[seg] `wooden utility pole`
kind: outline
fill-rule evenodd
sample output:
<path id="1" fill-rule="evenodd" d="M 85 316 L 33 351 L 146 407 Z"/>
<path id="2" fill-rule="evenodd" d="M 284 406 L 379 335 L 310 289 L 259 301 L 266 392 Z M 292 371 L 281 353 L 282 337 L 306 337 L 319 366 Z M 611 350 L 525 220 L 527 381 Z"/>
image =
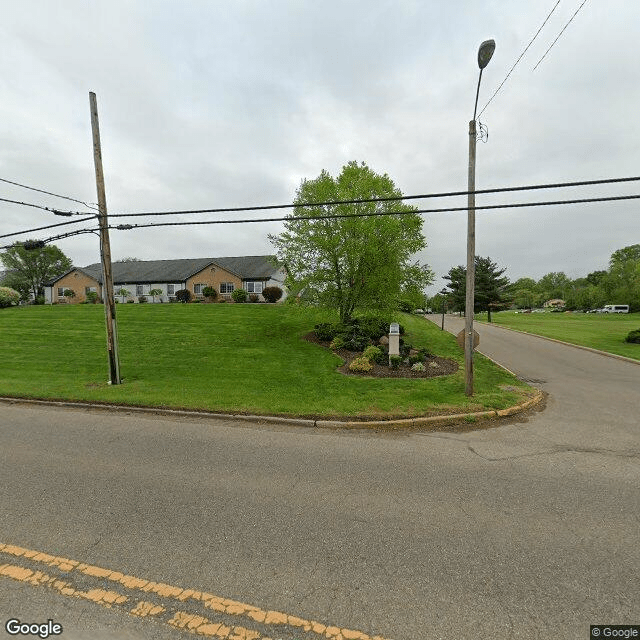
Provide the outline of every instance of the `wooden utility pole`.
<path id="1" fill-rule="evenodd" d="M 119 362 L 116 315 L 111 259 L 103 168 L 96 95 L 90 91 L 90 106 L 97 194 L 99 211 L 100 248 L 103 276 L 103 292 L 107 339 L 107 346 L 111 384 L 121 384 Z"/>
<path id="2" fill-rule="evenodd" d="M 465 308 L 465 346 L 464 350 L 465 356 L 465 394 L 472 397 L 474 392 L 473 367 L 474 333 L 473 322 L 474 316 L 475 280 L 475 174 L 476 152 L 476 123 L 475 118 L 469 124 L 469 154 L 468 177 L 468 217 L 467 250 L 466 291 Z"/>

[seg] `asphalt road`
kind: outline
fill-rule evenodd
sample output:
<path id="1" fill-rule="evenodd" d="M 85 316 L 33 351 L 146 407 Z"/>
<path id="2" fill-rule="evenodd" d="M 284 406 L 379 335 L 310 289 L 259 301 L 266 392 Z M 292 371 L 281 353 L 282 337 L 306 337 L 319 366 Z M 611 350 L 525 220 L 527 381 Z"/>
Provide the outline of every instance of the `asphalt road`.
<path id="1" fill-rule="evenodd" d="M 403 433 L 339 432 L 215 421 L 0 404 L 0 543 L 51 554 L 27 558 L 9 547 L 0 548 L 0 623 L 13 618 L 31 622 L 54 621 L 63 625 L 63 639 L 189 638 L 187 631 L 174 629 L 179 610 L 223 625 L 213 637 L 303 640 L 366 638 L 338 630 L 349 629 L 388 639 L 588 638 L 590 623 L 640 624 L 640 463 L 640 366 L 479 324 L 480 350 L 549 393 L 547 409 L 490 429 L 459 433 Z M 191 600 L 164 596 L 170 584 L 293 616 L 288 623 L 265 624 L 264 617 L 220 614 Z M 142 618 L 130 613 L 143 601 L 164 611 Z M 122 575 L 140 578 L 150 591 L 142 592 L 117 581 Z M 325 624 L 324 635 L 305 631 L 299 619 Z M 104 602 L 111 591 L 123 594 L 125 605 Z M 78 561 L 72 570 L 50 556 Z M 118 572 L 99 579 L 95 566 Z M 456 331 L 458 318 L 448 318 L 449 329 Z M 261 635 L 240 634 L 241 626 Z"/>

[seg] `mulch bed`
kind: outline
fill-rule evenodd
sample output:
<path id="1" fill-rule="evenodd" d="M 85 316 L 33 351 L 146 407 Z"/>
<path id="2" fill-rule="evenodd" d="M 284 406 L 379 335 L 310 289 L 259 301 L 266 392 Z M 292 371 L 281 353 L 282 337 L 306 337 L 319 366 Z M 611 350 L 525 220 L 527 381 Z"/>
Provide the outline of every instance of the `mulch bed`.
<path id="1" fill-rule="evenodd" d="M 373 369 L 366 372 L 357 372 L 349 370 L 349 365 L 352 360 L 362 355 L 358 352 L 354 352 L 343 349 L 331 350 L 344 360 L 344 364 L 337 368 L 341 373 L 354 376 L 388 378 L 430 378 L 455 373 L 459 367 L 458 363 L 450 359 L 434 356 L 430 356 L 425 359 L 425 371 L 413 371 L 409 364 L 400 364 L 398 369 L 394 370 L 387 365 L 373 363 Z M 330 349 L 330 342 L 319 341 L 313 331 L 303 336 L 306 340 Z"/>

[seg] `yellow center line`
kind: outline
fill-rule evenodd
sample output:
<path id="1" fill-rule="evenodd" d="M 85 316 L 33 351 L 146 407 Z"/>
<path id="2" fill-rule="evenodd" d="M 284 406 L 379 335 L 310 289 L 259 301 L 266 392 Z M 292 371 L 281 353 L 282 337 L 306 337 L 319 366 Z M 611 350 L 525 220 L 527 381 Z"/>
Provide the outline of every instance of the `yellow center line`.
<path id="1" fill-rule="evenodd" d="M 379 635 L 371 636 L 359 631 L 309 620 L 277 611 L 265 610 L 255 606 L 224 598 L 205 592 L 155 582 L 97 566 L 9 544 L 0 543 L 0 555 L 22 558 L 57 570 L 65 573 L 65 579 L 79 573 L 92 578 L 102 579 L 102 588 L 83 590 L 75 588 L 72 583 L 38 570 L 34 570 L 10 563 L 0 564 L 0 576 L 35 586 L 42 586 L 53 589 L 66 596 L 85 599 L 108 608 L 116 606 L 137 617 L 156 619 L 170 609 L 173 616 L 165 621 L 171 626 L 202 636 L 224 640 L 274 640 L 261 632 L 247 628 L 242 625 L 256 623 L 266 626 L 277 625 L 274 633 L 299 630 L 327 640 L 388 640 Z M 170 602 L 200 604 L 205 615 L 207 608 L 216 614 L 224 614 L 237 617 L 242 624 L 232 626 L 211 620 L 204 615 L 194 614 L 174 609 Z M 160 605 L 145 599 L 148 593 L 164 599 Z M 104 588 L 106 580 L 113 582 L 113 589 Z M 133 593 L 122 593 L 122 587 Z"/>

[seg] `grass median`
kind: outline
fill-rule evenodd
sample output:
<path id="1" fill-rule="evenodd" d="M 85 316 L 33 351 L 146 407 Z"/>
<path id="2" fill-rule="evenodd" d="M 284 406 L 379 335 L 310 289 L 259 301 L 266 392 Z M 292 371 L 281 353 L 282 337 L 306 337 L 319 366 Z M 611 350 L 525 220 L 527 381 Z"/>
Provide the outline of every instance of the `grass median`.
<path id="1" fill-rule="evenodd" d="M 624 341 L 629 332 L 640 328 L 640 314 L 562 313 L 518 313 L 511 311 L 492 312 L 492 323 L 530 333 L 635 359 L 640 360 L 640 344 L 628 343 Z M 487 313 L 477 315 L 479 320 L 487 320 Z"/>
<path id="2" fill-rule="evenodd" d="M 523 400 L 531 389 L 479 354 L 475 366 L 475 396 L 469 400 L 464 394 L 463 354 L 452 336 L 420 317 L 405 315 L 398 319 L 406 326 L 407 340 L 417 347 L 428 347 L 435 355 L 455 359 L 461 366 L 453 375 L 427 379 L 400 379 L 347 376 L 336 371 L 342 360 L 329 350 L 302 339 L 316 323 L 330 319 L 325 312 L 286 305 L 178 304 L 117 305 L 122 385 L 107 385 L 108 374 L 103 307 L 98 305 L 33 306 L 0 310 L 0 396 L 86 401 L 252 414 L 314 417 L 387 418 L 506 408 Z"/>

